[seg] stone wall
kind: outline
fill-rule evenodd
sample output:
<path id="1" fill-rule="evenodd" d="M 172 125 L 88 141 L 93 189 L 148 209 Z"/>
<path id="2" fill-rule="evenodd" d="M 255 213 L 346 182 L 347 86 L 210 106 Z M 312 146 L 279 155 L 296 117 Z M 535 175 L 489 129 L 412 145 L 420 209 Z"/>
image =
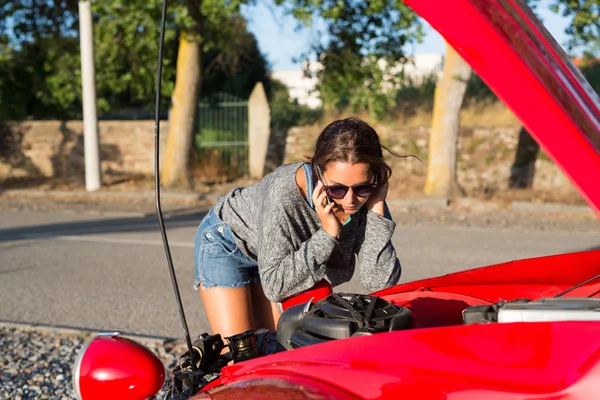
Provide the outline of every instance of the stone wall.
<path id="1" fill-rule="evenodd" d="M 11 141 L 4 136 L 3 142 L 11 142 L 10 154 L 0 154 L 0 179 L 27 177 L 70 177 L 84 174 L 83 121 L 25 121 L 27 122 L 5 124 L 2 135 L 12 135 Z M 154 171 L 154 154 L 155 128 L 154 121 L 122 121 L 99 121 L 98 131 L 100 142 L 101 165 L 103 173 L 152 175 Z M 168 121 L 163 121 L 160 126 L 161 140 L 161 150 L 164 151 L 168 129 Z"/>
<path id="2" fill-rule="evenodd" d="M 11 133 L 7 133 L 6 123 L 0 133 L 0 179 L 31 177 L 84 177 L 82 121 L 31 121 L 15 124 L 8 124 Z M 505 191 L 508 186 L 509 175 L 517 144 L 519 126 L 502 127 L 463 127 L 460 134 L 457 171 L 459 183 L 469 196 L 486 196 Z M 154 172 L 154 121 L 99 121 L 100 147 L 103 173 L 153 176 Z M 388 158 L 394 172 L 390 184 L 390 194 L 396 197 L 421 197 L 426 174 L 429 127 L 396 127 L 383 125 L 375 127 L 385 145 L 398 153 L 417 155 L 422 161 L 412 158 Z M 271 173 L 279 164 L 303 160 L 312 154 L 314 143 L 323 126 L 309 126 L 271 132 L 264 173 Z M 547 193 L 566 195 L 556 200 L 580 199 L 571 182 L 542 151 L 537 161 L 533 189 Z M 168 131 L 168 122 L 164 120 L 161 124 L 161 159 L 165 148 Z"/>

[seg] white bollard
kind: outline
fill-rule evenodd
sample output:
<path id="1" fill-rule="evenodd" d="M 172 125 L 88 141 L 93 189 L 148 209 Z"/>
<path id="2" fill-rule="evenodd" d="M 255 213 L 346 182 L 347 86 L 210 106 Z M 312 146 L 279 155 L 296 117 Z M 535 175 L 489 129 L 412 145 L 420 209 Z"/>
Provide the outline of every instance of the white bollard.
<path id="1" fill-rule="evenodd" d="M 98 128 L 96 110 L 95 75 L 91 10 L 91 5 L 89 1 L 79 1 L 79 8 L 80 30 L 80 45 L 82 78 L 84 133 L 85 182 L 87 191 L 94 191 L 100 188 L 101 184 L 101 171 L 99 149 Z"/>

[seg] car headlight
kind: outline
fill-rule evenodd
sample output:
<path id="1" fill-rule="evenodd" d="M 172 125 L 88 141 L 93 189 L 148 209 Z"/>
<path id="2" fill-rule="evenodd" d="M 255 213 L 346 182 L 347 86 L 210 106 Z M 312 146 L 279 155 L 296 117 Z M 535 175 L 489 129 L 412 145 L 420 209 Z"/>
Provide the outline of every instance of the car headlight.
<path id="1" fill-rule="evenodd" d="M 154 396 L 163 386 L 165 379 L 165 367 L 159 358 L 150 350 L 136 341 L 119 336 L 118 332 L 113 333 L 100 333 L 84 345 L 79 354 L 73 370 L 73 383 L 75 394 L 79 400 L 89 400 L 113 398 L 120 399 L 142 400 Z"/>

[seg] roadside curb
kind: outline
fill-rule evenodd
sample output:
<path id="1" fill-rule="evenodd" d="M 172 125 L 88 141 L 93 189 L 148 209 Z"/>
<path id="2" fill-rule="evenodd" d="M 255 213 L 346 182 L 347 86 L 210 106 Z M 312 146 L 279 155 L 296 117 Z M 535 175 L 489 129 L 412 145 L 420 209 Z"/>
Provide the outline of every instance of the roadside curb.
<path id="1" fill-rule="evenodd" d="M 467 210 L 479 212 L 484 211 L 510 210 L 542 214 L 558 214 L 581 215 L 591 216 L 595 215 L 594 210 L 588 206 L 582 206 L 557 203 L 543 203 L 523 201 L 512 201 L 508 203 L 504 203 L 500 201 L 488 201 L 470 198 L 460 198 L 451 200 L 444 198 L 424 198 L 420 199 L 397 199 L 388 201 L 389 207 L 395 207 L 411 209 L 416 208 L 438 210 Z"/>
<path id="2" fill-rule="evenodd" d="M 155 195 L 154 191 L 132 192 L 97 191 L 95 192 L 75 191 L 55 190 L 13 189 L 0 190 L 0 198 L 5 195 L 13 197 L 18 196 L 53 198 L 67 197 L 72 198 L 77 197 L 91 199 L 96 199 L 118 198 L 136 200 L 150 200 L 154 201 Z M 160 196 L 162 200 L 191 201 L 211 200 L 215 195 L 206 195 L 199 193 L 181 193 L 161 191 Z"/>
<path id="3" fill-rule="evenodd" d="M 423 198 L 421 199 L 396 199 L 387 201 L 388 204 L 393 207 L 418 208 L 445 209 L 448 208 L 450 203 L 448 199 L 442 198 Z"/>
<path id="4" fill-rule="evenodd" d="M 83 329 L 70 327 L 28 323 L 24 323 L 0 320 L 0 328 L 13 329 L 50 334 L 60 334 L 84 337 L 88 339 L 101 333 L 108 333 L 116 332 L 118 331 L 106 330 L 100 331 Z M 120 331 L 120 336 L 132 339 L 132 340 L 164 344 L 181 341 L 183 344 L 183 339 L 155 336 L 142 335 Z"/>
<path id="5" fill-rule="evenodd" d="M 471 198 L 460 198 L 456 199 L 442 198 L 429 198 L 425 197 L 412 199 L 396 199 L 388 200 L 389 206 L 410 209 L 416 209 L 449 210 L 453 208 L 474 211 L 493 211 L 501 209 L 507 209 L 532 213 L 563 214 L 575 214 L 594 215 L 594 211 L 588 206 L 580 206 L 557 203 L 541 203 L 525 201 L 513 201 L 509 203 L 503 203 L 499 201 L 489 201 Z M 4 196 L 17 197 L 39 197 L 47 199 L 74 198 L 80 198 L 92 201 L 106 199 L 138 200 L 155 201 L 155 191 L 133 192 L 122 192 L 100 191 L 96 192 L 53 190 L 9 189 L 0 191 L 0 198 Z M 213 193 L 207 195 L 200 193 L 181 193 L 161 191 L 161 201 L 174 201 L 191 202 L 204 201 L 213 203 L 222 195 Z"/>
<path id="6" fill-rule="evenodd" d="M 585 214 L 594 215 L 594 211 L 588 206 L 579 206 L 556 203 L 540 203 L 517 201 L 513 201 L 511 204 L 511 209 L 516 210 L 537 213 L 546 213 L 569 214 Z"/>

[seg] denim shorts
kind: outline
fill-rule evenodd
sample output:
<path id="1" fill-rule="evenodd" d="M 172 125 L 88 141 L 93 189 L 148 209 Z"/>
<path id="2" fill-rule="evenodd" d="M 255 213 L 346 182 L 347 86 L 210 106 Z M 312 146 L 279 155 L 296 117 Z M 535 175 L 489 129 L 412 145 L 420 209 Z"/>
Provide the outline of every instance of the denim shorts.
<path id="1" fill-rule="evenodd" d="M 233 234 L 229 225 L 220 219 L 212 208 L 202 220 L 198 228 L 195 240 L 195 270 L 196 278 L 194 288 L 197 289 L 201 282 L 203 288 L 220 287 L 237 288 L 260 282 L 257 263 L 242 253 L 235 242 Z"/>

